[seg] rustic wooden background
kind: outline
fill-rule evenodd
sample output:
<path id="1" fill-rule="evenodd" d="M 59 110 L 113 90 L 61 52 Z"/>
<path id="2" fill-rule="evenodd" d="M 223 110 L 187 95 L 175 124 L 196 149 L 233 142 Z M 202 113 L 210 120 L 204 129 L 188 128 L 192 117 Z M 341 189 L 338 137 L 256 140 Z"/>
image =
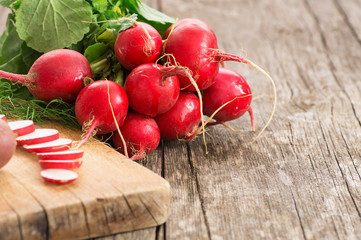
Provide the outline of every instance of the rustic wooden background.
<path id="1" fill-rule="evenodd" d="M 251 145 L 244 144 L 255 136 L 250 130 L 248 115 L 230 124 L 234 127 L 245 129 L 239 135 L 221 127 L 214 127 L 209 131 L 208 142 L 209 154 L 205 156 L 202 140 L 198 139 L 188 144 L 176 142 L 164 142 L 158 150 L 140 163 L 169 180 L 171 188 L 171 213 L 167 222 L 157 227 L 100 238 L 105 240 L 116 239 L 334 239 L 361 239 L 361 26 L 361 2 L 357 0 L 275 0 L 271 1 L 263 0 L 145 0 L 148 4 L 172 16 L 200 18 L 208 23 L 218 36 L 219 46 L 224 51 L 245 56 L 266 69 L 276 81 L 279 99 L 276 114 L 271 124 L 260 138 Z M 226 63 L 230 67 L 245 76 L 256 96 L 272 93 L 269 82 L 259 73 L 242 64 Z M 269 116 L 273 100 L 268 97 L 262 97 L 252 103 L 259 130 Z"/>

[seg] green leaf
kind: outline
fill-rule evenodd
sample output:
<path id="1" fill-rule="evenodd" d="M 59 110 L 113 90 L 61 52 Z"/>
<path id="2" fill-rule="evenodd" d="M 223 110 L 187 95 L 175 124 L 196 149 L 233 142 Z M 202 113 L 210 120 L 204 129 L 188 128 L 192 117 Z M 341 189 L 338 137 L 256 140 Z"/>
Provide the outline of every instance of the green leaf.
<path id="1" fill-rule="evenodd" d="M 30 69 L 30 68 L 33 64 L 42 54 L 43 53 L 38 52 L 31 48 L 27 46 L 25 42 L 24 41 L 21 47 L 21 54 L 24 62 L 28 69 Z"/>
<path id="2" fill-rule="evenodd" d="M 101 13 L 107 10 L 108 5 L 108 1 L 106 0 L 92 0 L 93 9 L 98 12 Z"/>
<path id="3" fill-rule="evenodd" d="M 174 23 L 176 19 L 168 16 L 167 15 L 152 8 L 138 0 L 124 0 L 123 3 L 128 10 L 132 13 L 136 13 L 138 16 L 138 20 L 148 23 L 158 30 L 158 31 L 162 36 L 166 30 Z"/>
<path id="4" fill-rule="evenodd" d="M 9 7 L 14 3 L 19 0 L 0 0 L 0 5 L 4 6 L 5 7 Z"/>
<path id="5" fill-rule="evenodd" d="M 89 23 L 92 18 L 92 8 L 86 1 L 82 0 L 22 0 L 22 3 L 16 13 L 16 20 L 17 30 L 21 39 L 22 39 L 26 42 L 28 46 L 40 52 L 46 52 L 56 49 L 68 47 L 72 44 L 76 43 L 82 39 L 85 33 L 89 32 Z"/>

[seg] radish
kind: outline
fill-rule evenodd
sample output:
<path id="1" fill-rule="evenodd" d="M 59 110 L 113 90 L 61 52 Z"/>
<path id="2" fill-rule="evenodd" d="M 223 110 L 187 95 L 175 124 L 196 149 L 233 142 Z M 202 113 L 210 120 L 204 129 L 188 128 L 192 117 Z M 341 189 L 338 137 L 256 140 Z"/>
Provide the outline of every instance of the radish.
<path id="1" fill-rule="evenodd" d="M 26 151 L 31 152 L 39 153 L 44 152 L 51 152 L 64 151 L 70 149 L 72 143 L 72 139 L 60 138 L 55 140 L 37 144 L 29 145 L 24 145 L 23 147 Z"/>
<path id="2" fill-rule="evenodd" d="M 250 60 L 234 55 L 221 52 L 218 48 L 217 39 L 211 28 L 201 20 L 188 18 L 189 19 L 182 19 L 168 29 L 164 35 L 165 41 L 165 45 L 164 49 L 166 54 L 173 55 L 174 59 L 170 61 L 174 64 L 179 64 L 190 69 L 192 71 L 194 79 L 201 90 L 208 88 L 215 82 L 215 79 L 219 70 L 219 63 L 225 61 L 234 61 L 248 64 L 262 73 L 270 80 L 273 88 L 274 96 L 274 102 L 272 112 L 268 121 L 258 135 L 254 140 L 258 138 L 269 124 L 274 114 L 277 101 L 277 97 L 276 88 L 273 79 L 265 71 Z M 186 78 L 179 76 L 180 85 L 183 89 L 191 91 L 196 90 L 193 84 Z M 185 35 L 188 38 L 185 40 Z"/>
<path id="3" fill-rule="evenodd" d="M 84 151 L 80 150 L 70 150 L 68 151 L 49 152 L 39 153 L 37 153 L 38 158 L 41 160 L 74 160 L 79 159 L 83 157 Z"/>
<path id="4" fill-rule="evenodd" d="M 39 160 L 39 165 L 40 163 L 41 168 L 46 169 L 77 169 L 82 165 L 83 161 L 79 160 L 69 160 L 65 161 L 61 160 Z"/>
<path id="5" fill-rule="evenodd" d="M 129 103 L 132 109 L 139 113 L 153 117 L 169 110 L 176 102 L 178 98 L 180 90 L 178 78 L 175 74 L 179 71 L 174 68 L 164 67 L 154 63 L 147 63 L 139 66 L 134 69 L 127 78 L 124 87 L 129 99 Z"/>
<path id="6" fill-rule="evenodd" d="M 4 166 L 9 162 L 13 155 L 15 151 L 16 147 L 16 142 L 14 134 L 8 125 L 4 120 L 0 119 L 0 169 Z"/>
<path id="7" fill-rule="evenodd" d="M 198 97 L 194 94 L 190 92 L 182 91 L 176 103 L 170 110 L 165 113 L 157 115 L 155 118 L 160 130 L 161 138 L 165 140 L 175 140 L 188 137 L 192 135 L 197 128 L 199 124 L 201 119 L 200 106 L 200 101 Z"/>
<path id="8" fill-rule="evenodd" d="M 117 58 L 120 64 L 127 69 L 131 70 L 140 65 L 144 63 L 148 63 L 155 62 L 161 56 L 162 48 L 162 38 L 155 28 L 150 25 L 146 23 L 140 22 L 136 22 L 134 19 L 122 18 L 124 20 L 129 20 L 135 22 L 133 26 L 123 31 L 119 32 L 114 46 L 114 50 Z"/>
<path id="9" fill-rule="evenodd" d="M 35 129 L 35 131 L 29 134 L 17 137 L 16 140 L 19 146 L 20 145 L 29 145 L 42 143 L 51 141 L 55 140 L 59 138 L 59 134 L 58 130 L 52 129 L 42 128 L 44 129 Z"/>
<path id="10" fill-rule="evenodd" d="M 213 119 L 220 123 L 233 120 L 241 117 L 244 113 L 248 111 L 250 115 L 251 121 L 252 129 L 255 130 L 255 128 L 252 109 L 250 105 L 252 100 L 252 95 L 251 90 L 248 84 L 244 78 L 239 74 L 229 69 L 224 68 L 220 68 L 215 83 L 208 88 L 203 91 L 204 113 L 208 116 L 212 116 L 213 113 L 223 105 L 226 104 L 223 108 L 218 111 L 214 116 Z M 230 102 L 227 104 L 225 103 Z"/>
<path id="11" fill-rule="evenodd" d="M 6 122 L 7 120 L 5 115 L 4 114 L 0 114 L 0 120 L 2 120 Z"/>
<path id="12" fill-rule="evenodd" d="M 34 132 L 35 130 L 34 122 L 31 120 L 20 120 L 16 121 L 8 122 L 9 125 L 12 131 L 18 135 L 16 136 L 21 136 Z"/>
<path id="13" fill-rule="evenodd" d="M 84 127 L 88 125 L 89 127 L 80 143 L 78 144 L 77 148 L 84 144 L 91 135 L 95 129 L 100 134 L 109 133 L 115 131 L 118 127 L 122 125 L 127 114 L 128 107 L 129 105 L 128 98 L 124 89 L 118 84 L 114 82 L 106 80 L 99 80 L 87 85 L 79 94 L 76 100 L 75 107 L 75 112 L 78 123 Z"/>
<path id="14" fill-rule="evenodd" d="M 31 67 L 27 75 L 8 73 L 0 70 L 0 78 L 4 78 L 25 85 L 33 95 L 36 98 L 47 102 L 59 98 L 66 102 L 73 103 L 83 87 L 83 78 L 88 77 L 92 78 L 92 73 L 88 60 L 81 54 L 73 50 L 65 49 L 58 49 L 46 53 L 37 59 Z"/>
<path id="15" fill-rule="evenodd" d="M 132 160 L 136 160 L 144 157 L 155 150 L 159 144 L 160 140 L 160 134 L 158 126 L 156 122 L 153 118 L 149 117 L 130 111 L 127 116 L 122 127 L 121 126 L 120 130 L 126 142 L 127 150 L 130 154 Z M 118 132 L 115 132 L 112 138 L 114 146 L 116 147 L 118 151 L 124 153 L 123 143 Z"/>
<path id="16" fill-rule="evenodd" d="M 62 184 L 64 184 L 72 182 L 78 178 L 80 176 L 75 172 L 70 170 L 62 169 L 47 169 L 41 171 L 40 174 L 43 179 L 51 183 Z"/>

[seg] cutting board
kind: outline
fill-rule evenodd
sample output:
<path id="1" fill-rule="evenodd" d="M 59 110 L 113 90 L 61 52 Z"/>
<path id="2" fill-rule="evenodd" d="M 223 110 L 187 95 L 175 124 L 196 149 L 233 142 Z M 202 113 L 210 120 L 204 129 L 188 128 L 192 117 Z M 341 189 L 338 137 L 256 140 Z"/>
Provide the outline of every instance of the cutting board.
<path id="1" fill-rule="evenodd" d="M 70 184 L 58 185 L 44 181 L 40 175 L 41 169 L 36 155 L 29 153 L 18 147 L 15 154 L 11 160 L 0 172 L 0 239 L 82 239 L 155 226 L 164 223 L 168 217 L 170 205 L 170 188 L 168 182 L 156 174 L 135 162 L 131 161 L 121 154 L 95 139 L 91 139 L 80 149 L 84 150 L 83 165 L 76 171 L 80 177 Z M 60 136 L 76 140 L 80 139 L 81 132 L 69 130 L 59 125 L 49 123 L 41 126 L 54 128 L 60 130 Z"/>

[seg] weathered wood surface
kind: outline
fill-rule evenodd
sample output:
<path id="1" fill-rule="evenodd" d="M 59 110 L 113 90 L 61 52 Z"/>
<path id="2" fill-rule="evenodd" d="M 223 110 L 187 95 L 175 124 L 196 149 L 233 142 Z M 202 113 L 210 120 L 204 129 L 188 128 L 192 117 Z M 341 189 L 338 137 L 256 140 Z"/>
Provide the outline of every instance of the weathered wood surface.
<path id="1" fill-rule="evenodd" d="M 250 132 L 249 120 L 247 116 L 230 124 L 235 127 L 245 129 L 240 135 L 218 126 L 209 131 L 208 144 L 209 154 L 205 156 L 202 140 L 198 139 L 189 144 L 166 142 L 154 153 L 141 163 L 171 182 L 171 211 L 167 222 L 159 227 L 105 237 L 100 239 L 361 239 L 361 143 L 361 28 L 361 5 L 359 0 L 305 0 L 301 1 L 281 0 L 268 1 L 236 0 L 217 1 L 213 0 L 194 1 L 188 0 L 146 0 L 153 6 L 172 16 L 200 18 L 208 23 L 217 34 L 220 48 L 227 52 L 245 55 L 268 71 L 276 81 L 279 96 L 277 109 L 274 119 L 261 138 L 249 146 L 245 144 L 255 135 Z M 227 66 L 243 74 L 248 81 L 255 95 L 271 94 L 270 84 L 262 75 L 244 65 L 227 63 Z M 261 98 L 253 102 L 255 117 L 261 129 L 270 114 L 271 99 Z"/>

